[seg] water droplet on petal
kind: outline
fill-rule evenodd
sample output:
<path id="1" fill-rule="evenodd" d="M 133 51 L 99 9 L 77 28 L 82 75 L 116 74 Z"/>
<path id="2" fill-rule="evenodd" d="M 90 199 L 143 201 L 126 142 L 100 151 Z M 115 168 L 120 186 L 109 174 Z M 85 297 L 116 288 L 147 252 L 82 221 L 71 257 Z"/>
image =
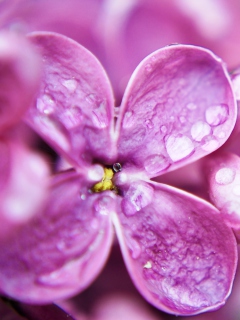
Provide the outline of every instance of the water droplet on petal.
<path id="1" fill-rule="evenodd" d="M 145 123 L 146 127 L 150 129 L 153 128 L 153 122 L 149 119 L 144 121 L 146 122 Z"/>
<path id="2" fill-rule="evenodd" d="M 63 86 L 68 89 L 70 93 L 71 93 L 75 92 L 77 87 L 78 83 L 75 79 L 70 79 L 68 80 L 63 80 L 61 81 Z"/>
<path id="3" fill-rule="evenodd" d="M 154 192 L 154 189 L 148 184 L 144 182 L 139 181 L 130 185 L 129 189 L 126 192 L 122 201 L 122 208 L 125 215 L 129 216 L 133 215 L 151 203 Z"/>
<path id="4" fill-rule="evenodd" d="M 218 170 L 215 175 L 215 179 L 218 184 L 222 185 L 226 185 L 232 183 L 234 181 L 236 173 L 235 170 L 234 170 L 230 168 L 225 167 Z"/>
<path id="5" fill-rule="evenodd" d="M 93 205 L 96 212 L 102 215 L 107 215 L 109 214 L 112 201 L 112 198 L 108 196 L 102 196 L 102 197 L 96 200 Z"/>
<path id="6" fill-rule="evenodd" d="M 239 185 L 235 185 L 232 190 L 233 194 L 237 196 L 240 196 L 240 185 L 238 184 Z"/>
<path id="7" fill-rule="evenodd" d="M 36 106 L 39 111 L 47 115 L 50 114 L 52 114 L 54 112 L 55 108 L 56 107 L 55 102 L 50 95 L 46 94 L 45 93 L 42 97 L 37 99 Z"/>
<path id="8" fill-rule="evenodd" d="M 197 105 L 195 103 L 191 102 L 186 105 L 187 109 L 191 110 L 195 110 L 197 107 Z"/>
<path id="9" fill-rule="evenodd" d="M 86 195 L 85 194 L 81 194 L 80 197 L 82 200 L 86 200 Z"/>
<path id="10" fill-rule="evenodd" d="M 205 117 L 207 122 L 212 126 L 217 126 L 225 122 L 227 119 L 229 113 L 229 109 L 227 105 L 225 104 L 221 104 L 219 105 L 215 105 L 208 108 L 205 113 Z"/>
<path id="11" fill-rule="evenodd" d="M 133 259 L 137 259 L 140 255 L 142 250 L 141 251 L 141 247 L 139 243 L 135 239 L 131 239 L 128 243 L 128 246 L 131 251 L 131 255 Z"/>
<path id="12" fill-rule="evenodd" d="M 191 134 L 192 138 L 196 141 L 201 141 L 203 138 L 211 133 L 211 128 L 206 122 L 202 121 L 198 121 L 192 125 L 191 130 Z"/>
<path id="13" fill-rule="evenodd" d="M 103 128 L 107 127 L 108 122 L 106 116 L 106 105 L 104 101 L 100 103 L 97 109 L 94 109 L 92 112 L 93 117 L 92 118 L 93 122 L 96 127 Z"/>
<path id="14" fill-rule="evenodd" d="M 167 127 L 163 125 L 163 126 L 160 127 L 161 132 L 165 134 L 167 131 Z"/>
<path id="15" fill-rule="evenodd" d="M 219 147 L 219 141 L 215 139 L 210 139 L 212 140 L 208 140 L 204 142 L 201 146 L 202 149 L 207 152 L 211 152 L 215 150 Z"/>
<path id="16" fill-rule="evenodd" d="M 146 158 L 144 162 L 144 167 L 147 172 L 151 175 L 156 175 L 170 166 L 169 162 L 164 156 L 156 154 L 155 154 Z"/>
<path id="17" fill-rule="evenodd" d="M 146 269 L 151 269 L 152 268 L 152 264 L 151 261 L 147 261 L 145 265 L 142 267 Z"/>
<path id="18" fill-rule="evenodd" d="M 189 156 L 193 153 L 195 149 L 192 140 L 186 136 L 182 135 L 175 135 L 173 134 L 168 137 L 165 144 L 166 144 L 166 149 L 169 156 L 174 162 L 181 160 Z"/>
<path id="19" fill-rule="evenodd" d="M 70 109 L 66 109 L 65 112 L 62 113 L 60 117 L 61 121 L 63 124 L 67 129 L 71 129 L 76 127 L 79 126 L 83 119 L 83 115 L 81 110 L 77 107 L 75 106 Z"/>
<path id="20" fill-rule="evenodd" d="M 146 63 L 145 69 L 146 73 L 150 73 L 153 69 L 152 64 L 148 63 L 147 65 Z"/>
<path id="21" fill-rule="evenodd" d="M 124 114 L 123 123 L 123 128 L 127 128 L 132 126 L 134 124 L 133 113 L 132 111 L 128 111 Z"/>
<path id="22" fill-rule="evenodd" d="M 93 104 L 95 104 L 97 100 L 96 97 L 97 96 L 93 93 L 89 94 L 88 94 L 85 99 L 86 99 L 87 102 L 92 105 Z"/>

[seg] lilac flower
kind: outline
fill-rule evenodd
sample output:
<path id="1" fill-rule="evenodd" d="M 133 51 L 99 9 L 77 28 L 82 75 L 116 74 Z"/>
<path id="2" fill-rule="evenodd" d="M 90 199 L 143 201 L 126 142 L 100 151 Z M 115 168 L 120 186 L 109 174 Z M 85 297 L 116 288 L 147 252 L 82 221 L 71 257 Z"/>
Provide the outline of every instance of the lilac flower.
<path id="1" fill-rule="evenodd" d="M 225 142 L 232 130 L 236 119 L 236 104 L 225 65 L 208 50 L 191 46 L 170 46 L 155 52 L 142 61 L 133 74 L 124 95 L 121 106 L 114 109 L 114 100 L 108 79 L 100 64 L 92 54 L 75 42 L 63 36 L 51 33 L 35 33 L 28 37 L 41 53 L 44 66 L 42 82 L 36 101 L 26 116 L 26 120 L 57 152 L 71 163 L 73 169 L 58 174 L 51 180 L 48 199 L 43 211 L 0 250 L 0 282 L 2 292 L 16 299 L 30 303 L 44 303 L 70 296 L 86 288 L 99 273 L 106 261 L 113 239 L 113 224 L 116 231 L 127 268 L 135 285 L 148 302 L 169 313 L 187 315 L 215 309 L 223 305 L 230 292 L 235 272 L 237 257 L 236 242 L 232 231 L 222 222 L 218 210 L 203 200 L 175 188 L 150 180 L 159 175 L 187 164 L 213 151 Z"/>
<path id="2" fill-rule="evenodd" d="M 31 103 L 35 94 L 36 94 L 40 79 L 40 59 L 34 49 L 25 37 L 21 37 L 11 32 L 0 32 L 0 106 L 1 110 L 0 125 L 0 173 L 1 177 L 0 182 L 0 241 L 6 241 L 22 224 L 27 222 L 36 212 L 37 209 L 42 206 L 46 191 L 45 184 L 45 179 L 49 174 L 48 168 L 44 160 L 37 154 L 30 150 L 26 143 L 21 122 L 24 113 Z"/>

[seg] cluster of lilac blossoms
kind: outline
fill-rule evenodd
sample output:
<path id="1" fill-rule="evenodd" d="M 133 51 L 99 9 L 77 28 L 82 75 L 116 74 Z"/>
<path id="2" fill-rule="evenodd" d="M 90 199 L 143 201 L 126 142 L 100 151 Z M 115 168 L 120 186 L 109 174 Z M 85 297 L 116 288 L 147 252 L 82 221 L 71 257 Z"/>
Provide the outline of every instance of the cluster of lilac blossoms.
<path id="1" fill-rule="evenodd" d="M 87 287 L 99 273 L 105 263 L 112 244 L 115 228 L 127 269 L 135 285 L 147 301 L 163 311 L 180 315 L 188 315 L 216 309 L 223 305 L 230 293 L 237 263 L 237 252 L 236 241 L 232 231 L 223 221 L 218 210 L 207 202 L 188 193 L 166 185 L 154 182 L 152 178 L 181 167 L 206 155 L 220 147 L 228 139 L 236 120 L 236 103 L 227 71 L 222 61 L 208 50 L 188 45 L 173 45 L 154 52 L 142 61 L 132 75 L 125 92 L 120 107 L 114 108 L 114 99 L 109 81 L 101 65 L 91 53 L 74 41 L 61 35 L 52 33 L 33 33 L 27 38 L 39 51 L 42 57 L 43 71 L 41 86 L 35 102 L 26 114 L 26 122 L 35 130 L 63 157 L 72 165 L 71 169 L 60 172 L 51 178 L 45 206 L 39 213 L 6 243 L 0 245 L 0 287 L 3 294 L 28 303 L 47 303 L 76 294 Z"/>

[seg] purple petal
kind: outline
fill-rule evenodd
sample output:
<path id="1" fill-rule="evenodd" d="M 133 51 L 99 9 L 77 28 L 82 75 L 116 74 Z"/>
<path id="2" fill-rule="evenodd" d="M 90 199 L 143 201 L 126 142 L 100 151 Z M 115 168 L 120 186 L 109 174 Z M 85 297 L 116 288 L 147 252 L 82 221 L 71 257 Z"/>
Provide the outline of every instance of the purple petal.
<path id="1" fill-rule="evenodd" d="M 23 114 L 29 106 L 36 92 L 40 76 L 40 61 L 38 56 L 30 44 L 25 38 L 11 32 L 0 32 L 0 39 L 1 44 L 0 49 L 0 100 L 1 110 L 0 127 L 1 133 L 8 127 L 18 122 Z"/>
<path id="2" fill-rule="evenodd" d="M 152 304 L 163 311 L 180 315 L 190 315 L 219 308 L 223 304 L 230 293 L 237 263 L 237 251 L 236 242 L 232 230 L 222 223 L 220 214 L 215 208 L 205 201 L 173 188 L 160 184 L 137 181 L 134 187 L 132 185 L 124 191 L 124 199 L 121 204 L 123 213 L 119 212 L 119 218 L 115 216 L 114 221 L 125 261 L 130 274 L 136 286 L 142 295 Z M 136 209 L 130 215 L 128 210 L 131 205 Z M 150 193 L 152 194 L 152 202 L 147 198 Z M 125 206 L 128 201 L 129 206 Z"/>
<path id="3" fill-rule="evenodd" d="M 43 58 L 44 68 L 44 73 L 40 90 L 37 97 L 36 102 L 27 115 L 27 122 L 47 141 L 56 149 L 61 153 L 63 152 L 71 159 L 79 163 L 100 157 L 107 161 L 112 157 L 111 135 L 113 128 L 113 97 L 109 81 L 104 70 L 98 61 L 90 52 L 74 41 L 61 35 L 53 33 L 43 33 L 34 33 L 29 36 L 30 40 L 40 51 Z M 107 156 L 105 151 L 106 145 L 109 150 Z"/>
<path id="4" fill-rule="evenodd" d="M 119 156 L 118 161 L 145 170 L 149 177 L 153 177 L 168 170 L 172 170 L 191 162 L 215 150 L 225 142 L 233 129 L 236 119 L 236 104 L 226 69 L 221 60 L 207 50 L 199 47 L 179 45 L 160 49 L 143 60 L 133 74 L 125 93 L 120 111 L 118 126 L 120 132 L 118 146 Z"/>
<path id="5" fill-rule="evenodd" d="M 211 158 L 208 163 L 208 170 L 209 192 L 211 200 L 216 207 L 221 211 L 222 217 L 227 224 L 231 227 L 235 229 L 240 229 L 240 165 L 240 158 L 234 154 L 226 153 Z"/>
<path id="6" fill-rule="evenodd" d="M 1 174 L 0 193 L 0 241 L 2 241 L 14 233 L 16 233 L 16 229 L 25 224 L 41 209 L 47 195 L 47 178 L 49 174 L 49 169 L 43 158 L 39 155 L 30 151 L 18 143 L 14 142 L 4 141 L 2 138 L 0 150 L 1 166 L 0 170 Z"/>
<path id="7" fill-rule="evenodd" d="M 97 276 L 104 264 L 108 255 L 112 241 L 112 225 L 108 214 L 115 202 L 108 194 L 89 194 L 86 181 L 71 171 L 67 173 L 57 175 L 49 192 L 49 200 L 44 210 L 32 222 L 25 226 L 9 241 L 0 247 L 0 288 L 6 294 L 18 300 L 28 303 L 46 303 L 75 294 L 85 288 Z"/>

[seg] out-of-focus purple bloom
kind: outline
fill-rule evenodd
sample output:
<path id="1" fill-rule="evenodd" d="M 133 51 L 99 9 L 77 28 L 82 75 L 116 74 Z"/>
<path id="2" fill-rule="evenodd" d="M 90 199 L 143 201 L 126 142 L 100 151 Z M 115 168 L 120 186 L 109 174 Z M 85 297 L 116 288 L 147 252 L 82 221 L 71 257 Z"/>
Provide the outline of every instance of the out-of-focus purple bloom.
<path id="1" fill-rule="evenodd" d="M 50 0 L 37 0 L 7 0 L 1 1 L 0 14 L 0 26 L 6 28 L 15 28 L 26 32 L 37 31 L 54 31 L 68 36 L 82 44 L 97 56 L 106 69 L 113 85 L 116 98 L 120 101 L 129 78 L 133 71 L 143 58 L 155 50 L 171 43 L 181 43 L 197 45 L 208 48 L 223 58 L 231 68 L 239 63 L 240 46 L 239 25 L 240 10 L 238 0 L 206 0 L 202 1 L 180 0 L 169 1 L 165 0 L 78 0 Z"/>
<path id="2" fill-rule="evenodd" d="M 17 228 L 30 219 L 41 205 L 45 196 L 45 179 L 49 173 L 45 161 L 37 154 L 29 150 L 22 140 L 22 128 L 20 124 L 22 117 L 32 102 L 38 88 L 40 77 L 40 59 L 34 49 L 25 37 L 21 37 L 11 32 L 0 32 L 0 107 L 1 111 L 0 124 L 0 173 L 1 177 L 0 182 L 0 241 L 6 240 Z"/>
<path id="3" fill-rule="evenodd" d="M 33 303 L 44 303 L 72 295 L 86 288 L 101 270 L 109 253 L 113 236 L 112 224 L 114 224 L 126 265 L 134 283 L 146 300 L 162 310 L 175 314 L 192 314 L 215 309 L 223 305 L 231 290 L 237 259 L 236 243 L 232 230 L 222 223 L 218 210 L 201 199 L 169 186 L 155 182 L 149 179 L 187 164 L 208 154 L 223 144 L 231 133 L 236 120 L 236 104 L 229 77 L 221 60 L 206 49 L 183 45 L 167 47 L 153 53 L 142 61 L 133 74 L 123 97 L 121 106 L 114 109 L 114 99 L 108 78 L 97 59 L 87 50 L 69 38 L 52 33 L 35 33 L 28 37 L 41 53 L 44 66 L 42 82 L 36 101 L 26 116 L 26 120 L 58 153 L 67 158 L 74 168 L 53 177 L 47 203 L 43 211 L 0 250 L 0 276 L 1 290 L 6 294 L 23 301 Z"/>

